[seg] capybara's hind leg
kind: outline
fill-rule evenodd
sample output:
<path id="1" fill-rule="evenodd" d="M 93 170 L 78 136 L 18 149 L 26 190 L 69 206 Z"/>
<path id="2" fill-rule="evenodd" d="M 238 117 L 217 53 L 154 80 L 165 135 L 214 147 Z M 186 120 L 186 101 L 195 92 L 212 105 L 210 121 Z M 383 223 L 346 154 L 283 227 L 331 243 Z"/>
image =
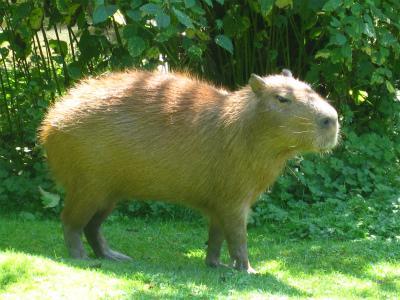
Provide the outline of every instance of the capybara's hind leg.
<path id="1" fill-rule="evenodd" d="M 207 252 L 206 259 L 205 261 L 208 266 L 215 267 L 219 266 L 220 264 L 219 258 L 220 258 L 221 249 L 224 239 L 224 235 L 221 226 L 217 223 L 215 219 L 210 219 L 209 231 L 209 235 L 207 245 Z"/>
<path id="2" fill-rule="evenodd" d="M 101 224 L 112 211 L 113 207 L 108 208 L 110 209 L 103 210 L 96 213 L 85 227 L 84 230 L 85 235 L 88 242 L 92 248 L 96 256 L 99 257 L 118 261 L 127 260 L 131 260 L 130 257 L 118 252 L 111 249 L 110 248 L 100 229 Z"/>
<path id="3" fill-rule="evenodd" d="M 93 215 L 93 212 L 90 211 L 89 207 L 82 207 L 82 202 L 79 202 L 78 198 L 73 198 L 67 195 L 64 208 L 62 212 L 61 217 L 63 225 L 64 237 L 65 243 L 70 256 L 73 258 L 82 259 L 86 259 L 87 255 L 82 242 L 82 232 L 84 227 Z"/>

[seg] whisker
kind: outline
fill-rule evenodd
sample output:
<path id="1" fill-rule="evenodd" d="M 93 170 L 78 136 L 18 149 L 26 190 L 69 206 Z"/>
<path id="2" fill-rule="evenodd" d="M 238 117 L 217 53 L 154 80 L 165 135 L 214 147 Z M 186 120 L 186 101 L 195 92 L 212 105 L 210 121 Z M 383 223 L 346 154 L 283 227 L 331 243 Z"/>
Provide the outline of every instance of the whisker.
<path id="1" fill-rule="evenodd" d="M 303 117 L 295 115 L 294 115 L 293 117 L 305 120 L 310 121 L 312 121 L 308 118 Z"/>
<path id="2" fill-rule="evenodd" d="M 312 133 L 312 131 L 292 131 L 292 133 L 298 134 L 307 133 Z"/>

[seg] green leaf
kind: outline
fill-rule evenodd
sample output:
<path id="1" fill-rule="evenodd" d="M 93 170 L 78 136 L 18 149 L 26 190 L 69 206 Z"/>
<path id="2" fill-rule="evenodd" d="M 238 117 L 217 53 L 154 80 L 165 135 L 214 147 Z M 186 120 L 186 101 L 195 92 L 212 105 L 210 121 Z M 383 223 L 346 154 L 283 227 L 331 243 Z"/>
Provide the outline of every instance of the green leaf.
<path id="1" fill-rule="evenodd" d="M 179 22 L 189 28 L 194 28 L 193 21 L 190 17 L 181 11 L 173 7 L 172 9 Z"/>
<path id="2" fill-rule="evenodd" d="M 274 4 L 274 0 L 261 0 L 260 2 L 261 12 L 263 16 L 267 16 L 272 10 Z"/>
<path id="3" fill-rule="evenodd" d="M 374 38 L 376 37 L 375 30 L 373 23 L 373 22 L 370 16 L 366 15 L 364 15 L 364 19 L 365 21 L 363 31 L 364 35 L 365 34 L 369 37 Z"/>
<path id="4" fill-rule="evenodd" d="M 14 12 L 13 17 L 14 17 L 18 20 L 22 19 L 29 16 L 30 13 L 32 8 L 31 3 L 27 2 L 28 3 L 24 3 L 18 4 Z M 15 3 L 14 5 L 16 5 Z"/>
<path id="5" fill-rule="evenodd" d="M 166 14 L 162 11 L 159 11 L 161 12 L 157 13 L 155 19 L 158 27 L 163 28 L 165 28 L 169 26 L 170 24 L 170 16 Z"/>
<path id="6" fill-rule="evenodd" d="M 195 45 L 191 45 L 188 50 L 189 55 L 196 58 L 201 58 L 202 56 L 203 50 L 199 47 Z"/>
<path id="7" fill-rule="evenodd" d="M 371 38 L 375 38 L 376 37 L 375 32 L 374 26 L 373 25 L 368 23 L 364 23 L 364 28 L 363 33 L 369 37 Z"/>
<path id="8" fill-rule="evenodd" d="M 330 24 L 332 27 L 336 27 L 336 28 L 341 26 L 341 22 L 335 17 L 332 17 L 331 20 Z"/>
<path id="9" fill-rule="evenodd" d="M 317 28 L 313 28 L 310 33 L 311 40 L 312 39 L 316 39 L 320 37 L 318 36 L 320 36 L 322 32 L 322 28 L 318 27 Z"/>
<path id="10" fill-rule="evenodd" d="M 56 6 L 59 12 L 63 15 L 65 15 L 72 16 L 81 5 L 82 4 L 76 3 L 72 3 L 75 1 L 67 0 L 56 0 Z M 95 7 L 96 6 L 102 4 L 104 4 L 104 0 L 102 3 L 96 3 Z"/>
<path id="11" fill-rule="evenodd" d="M 147 14 L 154 15 L 155 15 L 161 11 L 162 11 L 162 8 L 157 4 L 151 3 L 147 3 L 149 4 L 146 4 L 141 7 L 140 6 L 140 10 Z"/>
<path id="12" fill-rule="evenodd" d="M 197 5 L 196 5 L 192 7 L 191 6 L 191 11 L 196 14 L 199 15 L 205 15 L 205 13 L 206 13 L 204 9 Z"/>
<path id="13" fill-rule="evenodd" d="M 70 16 L 74 15 L 77 10 L 81 5 L 82 4 L 77 4 L 78 3 L 74 4 L 71 4 L 68 9 L 68 15 Z"/>
<path id="14" fill-rule="evenodd" d="M 222 5 L 224 4 L 224 0 L 217 0 L 215 1 Z"/>
<path id="15" fill-rule="evenodd" d="M 137 36 L 133 36 L 128 38 L 127 48 L 129 52 L 132 57 L 137 57 L 141 55 L 146 48 L 146 44 L 144 40 L 141 37 Z"/>
<path id="16" fill-rule="evenodd" d="M 217 19 L 215 23 L 216 23 L 216 28 L 220 30 L 223 28 L 223 21 L 221 19 Z"/>
<path id="17" fill-rule="evenodd" d="M 329 58 L 331 55 L 331 51 L 330 51 L 327 49 L 323 49 L 319 51 L 318 51 L 315 56 L 315 58 Z"/>
<path id="18" fill-rule="evenodd" d="M 53 49 L 55 53 L 60 54 L 63 56 L 66 56 L 68 52 L 68 46 L 66 42 L 61 40 L 60 41 L 51 39 L 50 41 L 49 39 L 49 47 Z"/>
<path id="19" fill-rule="evenodd" d="M 153 47 L 149 48 L 146 52 L 146 58 L 153 59 L 158 59 L 160 54 L 160 51 L 158 47 Z"/>
<path id="20" fill-rule="evenodd" d="M 134 21 L 138 22 L 139 21 L 140 21 L 142 17 L 140 11 L 138 10 L 127 10 L 126 13 L 126 15 Z"/>
<path id="21" fill-rule="evenodd" d="M 4 59 L 4 58 L 8 56 L 10 50 L 7 48 L 4 47 L 0 48 L 0 58 Z M 2 41 L 0 38 L 0 42 Z"/>
<path id="22" fill-rule="evenodd" d="M 155 40 L 158 42 L 163 43 L 169 40 L 171 37 L 176 36 L 179 32 L 176 27 L 177 26 L 170 26 L 160 32 L 156 35 Z"/>
<path id="23" fill-rule="evenodd" d="M 390 53 L 388 49 L 381 46 L 378 52 L 376 50 L 371 56 L 371 61 L 376 64 L 380 65 L 384 65 L 386 62 L 388 55 L 389 57 L 389 53 Z"/>
<path id="24" fill-rule="evenodd" d="M 359 17 L 361 13 L 363 9 L 363 7 L 358 3 L 353 3 L 351 7 L 351 11 L 353 14 L 354 15 L 358 17 L 358 15 Z"/>
<path id="25" fill-rule="evenodd" d="M 275 5 L 279 8 L 283 8 L 287 6 L 293 6 L 293 0 L 276 0 L 275 3 Z"/>
<path id="26" fill-rule="evenodd" d="M 184 0 L 185 6 L 186 8 L 190 8 L 194 6 L 196 3 L 196 1 L 194 0 Z"/>
<path id="27" fill-rule="evenodd" d="M 98 37 L 94 35 L 91 35 L 88 30 L 84 30 L 82 33 L 78 43 L 78 46 L 81 53 L 80 60 L 84 61 L 85 62 L 91 59 L 92 58 L 97 57 L 100 55 L 99 50 L 101 46 Z"/>
<path id="28" fill-rule="evenodd" d="M 30 27 L 35 30 L 39 30 L 41 27 L 44 15 L 43 9 L 38 7 L 33 9 L 30 15 L 29 20 Z"/>
<path id="29" fill-rule="evenodd" d="M 102 4 L 98 6 L 97 6 L 94 11 L 93 14 L 93 24 L 97 24 L 105 21 L 114 14 L 117 10 L 118 9 L 116 5 L 106 5 Z"/>
<path id="30" fill-rule="evenodd" d="M 348 45 L 346 45 L 340 48 L 341 54 L 342 54 L 344 58 L 349 59 L 353 58 L 352 57 L 352 50 L 350 46 Z"/>
<path id="31" fill-rule="evenodd" d="M 46 191 L 39 186 L 39 191 L 41 195 L 42 205 L 43 203 L 44 208 L 53 208 L 59 205 L 60 201 L 60 197 L 58 194 L 54 194 Z"/>
<path id="32" fill-rule="evenodd" d="M 80 64 L 77 62 L 73 62 L 69 64 L 68 64 L 67 68 L 69 76 L 73 79 L 76 80 L 80 78 L 81 78 L 82 75 L 81 68 Z"/>
<path id="33" fill-rule="evenodd" d="M 342 45 L 346 44 L 347 40 L 346 36 L 341 33 L 337 32 L 331 37 L 330 43 L 336 45 L 342 46 Z"/>
<path id="34" fill-rule="evenodd" d="M 224 35 L 217 35 L 215 38 L 215 40 L 216 44 L 223 48 L 232 54 L 233 54 L 233 46 L 232 42 L 230 38 Z"/>
<path id="35" fill-rule="evenodd" d="M 340 0 L 330 0 L 326 2 L 322 9 L 324 11 L 328 12 L 332 12 L 336 10 L 342 3 L 342 1 Z"/>
<path id="36" fill-rule="evenodd" d="M 366 91 L 360 90 L 352 91 L 354 90 L 349 90 L 348 92 L 349 94 L 354 100 L 357 105 L 359 105 L 366 101 L 368 97 L 368 93 Z"/>
<path id="37" fill-rule="evenodd" d="M 125 39 L 128 40 L 132 37 L 136 35 L 137 35 L 138 29 L 138 27 L 137 26 L 133 24 L 129 24 L 123 28 L 122 34 Z"/>
<path id="38" fill-rule="evenodd" d="M 353 20 L 350 24 L 350 26 L 346 26 L 345 29 L 346 34 L 352 39 L 356 41 L 362 39 L 362 34 L 364 26 L 364 22 L 360 19 Z"/>
<path id="39" fill-rule="evenodd" d="M 56 6 L 58 10 L 61 14 L 66 14 L 68 13 L 68 9 L 71 4 L 72 4 L 70 0 L 56 0 Z"/>
<path id="40" fill-rule="evenodd" d="M 212 0 L 204 0 L 205 3 L 206 1 L 206 3 L 209 7 L 213 7 Z"/>
<path id="41" fill-rule="evenodd" d="M 130 4 L 130 7 L 133 9 L 135 9 L 142 5 L 142 1 L 140 0 L 132 0 Z"/>
<path id="42" fill-rule="evenodd" d="M 375 71 L 375 73 L 374 71 L 371 77 L 370 83 L 373 84 L 382 84 L 384 81 L 384 79 L 382 75 Z"/>
<path id="43" fill-rule="evenodd" d="M 388 93 L 395 94 L 396 92 L 396 91 L 394 87 L 390 81 L 388 80 L 385 81 L 385 82 L 387 90 L 390 92 Z"/>

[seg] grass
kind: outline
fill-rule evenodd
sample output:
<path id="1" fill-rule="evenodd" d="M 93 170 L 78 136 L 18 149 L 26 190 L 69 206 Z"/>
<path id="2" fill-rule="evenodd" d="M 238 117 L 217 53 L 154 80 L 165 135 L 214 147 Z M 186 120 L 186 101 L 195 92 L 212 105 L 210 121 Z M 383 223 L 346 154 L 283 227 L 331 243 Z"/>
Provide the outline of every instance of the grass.
<path id="1" fill-rule="evenodd" d="M 250 256 L 253 266 L 261 273 L 253 276 L 227 269 L 211 269 L 204 266 L 206 231 L 205 224 L 200 224 L 175 221 L 159 221 L 138 219 L 126 221 L 116 221 L 106 224 L 104 230 L 110 242 L 116 248 L 134 257 L 134 262 L 122 263 L 99 260 L 79 261 L 68 259 L 63 243 L 60 223 L 55 221 L 29 221 L 4 216 L 0 220 L 0 299 L 94 299 L 199 298 L 262 299 L 267 298 L 300 299 L 304 298 L 323 299 L 355 299 L 359 298 L 382 299 L 397 299 L 400 294 L 400 244 L 396 242 L 373 240 L 341 241 L 328 240 L 308 241 L 290 241 L 276 233 L 268 232 L 267 228 L 249 229 Z M 227 261 L 226 248 L 223 259 Z"/>

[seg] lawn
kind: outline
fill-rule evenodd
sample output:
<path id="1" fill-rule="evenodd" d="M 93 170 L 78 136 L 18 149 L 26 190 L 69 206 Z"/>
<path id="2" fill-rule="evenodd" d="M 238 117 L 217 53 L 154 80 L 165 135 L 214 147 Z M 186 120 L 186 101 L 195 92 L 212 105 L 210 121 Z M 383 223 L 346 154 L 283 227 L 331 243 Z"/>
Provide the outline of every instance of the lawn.
<path id="1" fill-rule="evenodd" d="M 266 228 L 249 228 L 250 258 L 255 269 L 259 271 L 259 275 L 249 275 L 226 268 L 216 269 L 207 268 L 203 262 L 205 254 L 206 228 L 205 222 L 160 221 L 139 219 L 113 221 L 106 224 L 104 230 L 111 244 L 117 249 L 133 257 L 134 262 L 124 263 L 99 260 L 79 261 L 68 259 L 63 243 L 60 222 L 38 220 L 30 221 L 7 217 L 0 217 L 0 299 L 117 299 L 158 298 L 169 299 L 186 298 L 275 299 L 300 299 L 304 298 L 323 299 L 355 299 L 359 298 L 382 299 L 397 299 L 400 294 L 400 242 L 369 240 L 338 241 L 330 240 L 292 241 Z M 227 261 L 226 248 L 223 260 Z"/>

